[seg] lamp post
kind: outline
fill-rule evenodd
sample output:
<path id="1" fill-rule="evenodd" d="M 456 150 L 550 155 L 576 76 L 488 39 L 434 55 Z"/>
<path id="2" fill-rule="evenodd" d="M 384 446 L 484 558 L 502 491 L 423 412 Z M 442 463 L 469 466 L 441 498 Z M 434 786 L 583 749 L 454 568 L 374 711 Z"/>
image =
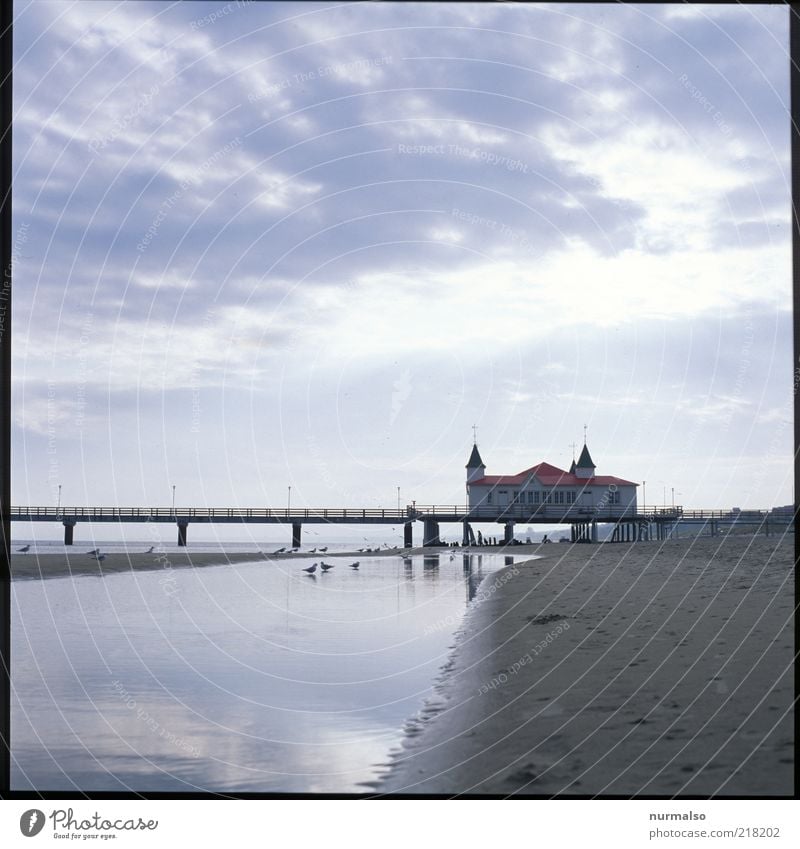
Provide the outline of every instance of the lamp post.
<path id="1" fill-rule="evenodd" d="M 673 488 L 672 486 L 671 491 L 672 508 L 674 511 L 675 505 L 675 501 L 674 497 L 675 495 L 674 486 Z"/>
<path id="2" fill-rule="evenodd" d="M 400 488 L 398 485 L 397 490 L 397 501 L 398 513 L 400 513 L 401 509 L 401 501 Z"/>
<path id="3" fill-rule="evenodd" d="M 60 483 L 58 486 L 57 514 L 57 515 L 60 514 L 61 492 L 62 486 Z"/>
<path id="4" fill-rule="evenodd" d="M 291 485 L 288 486 L 287 507 L 287 516 L 289 515 L 291 508 Z"/>
<path id="5" fill-rule="evenodd" d="M 176 486 L 172 484 L 172 513 L 174 517 L 175 515 L 175 498 Z"/>
<path id="6" fill-rule="evenodd" d="M 643 487 L 643 510 L 646 510 L 646 481 L 643 481 L 642 485 Z"/>

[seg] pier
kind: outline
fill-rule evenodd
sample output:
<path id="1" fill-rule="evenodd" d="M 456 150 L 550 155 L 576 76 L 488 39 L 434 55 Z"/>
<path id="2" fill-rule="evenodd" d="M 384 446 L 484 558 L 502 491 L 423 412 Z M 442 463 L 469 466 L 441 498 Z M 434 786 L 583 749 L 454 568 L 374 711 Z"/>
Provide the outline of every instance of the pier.
<path id="1" fill-rule="evenodd" d="M 461 524 L 463 545 L 475 544 L 476 540 L 472 525 L 480 523 L 501 524 L 504 544 L 512 544 L 516 524 L 570 525 L 570 542 L 596 543 L 599 539 L 598 525 L 613 525 L 609 542 L 631 542 L 669 539 L 680 526 L 698 526 L 712 536 L 727 532 L 732 527 L 753 526 L 769 535 L 793 524 L 794 512 L 784 509 L 762 510 L 686 510 L 681 507 L 643 507 L 636 510 L 610 506 L 601 507 L 540 505 L 534 507 L 517 504 L 501 508 L 446 505 L 419 506 L 415 503 L 402 509 L 349 508 L 135 508 L 113 507 L 11 507 L 11 521 L 58 522 L 64 526 L 64 545 L 73 545 L 75 526 L 80 523 L 165 523 L 177 526 L 177 546 L 187 546 L 189 524 L 279 524 L 291 529 L 292 548 L 301 548 L 303 524 L 403 525 L 405 548 L 413 547 L 413 524 L 419 520 L 423 528 L 423 547 L 441 546 L 440 524 Z"/>

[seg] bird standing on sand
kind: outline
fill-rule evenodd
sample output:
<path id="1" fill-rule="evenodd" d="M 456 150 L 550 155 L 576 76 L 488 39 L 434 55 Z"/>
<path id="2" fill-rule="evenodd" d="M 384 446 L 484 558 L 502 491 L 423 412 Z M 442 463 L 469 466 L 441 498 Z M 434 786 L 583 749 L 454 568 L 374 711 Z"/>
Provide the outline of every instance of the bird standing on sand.
<path id="1" fill-rule="evenodd" d="M 87 552 L 87 555 L 92 556 L 96 555 L 100 553 L 100 550 L 101 549 L 97 548 L 89 552 Z"/>
<path id="2" fill-rule="evenodd" d="M 310 575 L 313 575 L 317 568 L 317 564 L 315 563 L 311 566 L 303 569 L 303 571 Z"/>
<path id="3" fill-rule="evenodd" d="M 327 545 L 326 547 L 318 549 L 322 553 L 326 553 L 328 549 Z"/>
<path id="4" fill-rule="evenodd" d="M 360 565 L 360 563 L 361 562 L 357 561 L 349 565 L 349 567 L 352 569 L 358 569 Z"/>
<path id="5" fill-rule="evenodd" d="M 324 573 L 328 571 L 333 568 L 335 564 L 328 564 L 322 563 L 321 566 L 322 572 Z"/>
<path id="6" fill-rule="evenodd" d="M 27 545 L 18 549 L 16 550 L 20 553 L 27 553 L 30 549 L 31 545 Z"/>
<path id="7" fill-rule="evenodd" d="M 147 552 L 146 553 L 146 554 L 150 554 L 154 552 L 155 546 L 151 546 Z"/>
<path id="8" fill-rule="evenodd" d="M 107 555 L 103 554 L 98 554 L 93 558 L 99 562 L 103 562 L 106 559 Z"/>
<path id="9" fill-rule="evenodd" d="M 278 554 L 282 553 L 286 551 L 285 547 L 282 547 L 275 551 L 274 554 Z"/>

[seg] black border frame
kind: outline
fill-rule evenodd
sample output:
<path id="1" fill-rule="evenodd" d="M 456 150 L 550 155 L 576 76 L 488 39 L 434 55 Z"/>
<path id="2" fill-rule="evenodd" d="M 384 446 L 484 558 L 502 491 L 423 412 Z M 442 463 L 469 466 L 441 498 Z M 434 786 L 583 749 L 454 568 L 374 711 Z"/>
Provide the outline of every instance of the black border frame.
<path id="1" fill-rule="evenodd" d="M 797 758 L 800 735 L 800 684 L 797 661 L 800 638 L 800 593 L 795 579 L 795 703 L 794 720 L 795 745 L 794 796 L 747 796 L 729 797 L 646 795 L 575 795 L 555 797 L 541 794 L 488 795 L 460 794 L 439 795 L 366 793 L 358 794 L 219 793 L 13 791 L 10 786 L 11 764 L 10 733 L 11 696 L 10 666 L 11 660 L 11 522 L 11 353 L 12 237 L 12 160 L 13 0 L 5 0 L 0 5 L 0 192 L 0 255 L 4 276 L 0 285 L 0 799 L 33 799 L 66 800 L 78 798 L 98 800 L 117 799 L 123 800 L 146 799 L 158 800 L 211 799 L 432 799 L 540 799 L 561 801 L 602 800 L 675 800 L 684 801 L 718 799 L 772 800 L 787 801 L 800 798 L 800 769 Z M 798 485 L 800 481 L 800 333 L 800 215 L 796 204 L 800 194 L 800 71 L 800 3 L 789 2 L 790 24 L 791 187 L 792 195 L 792 259 L 794 452 L 795 578 L 798 564 Z"/>

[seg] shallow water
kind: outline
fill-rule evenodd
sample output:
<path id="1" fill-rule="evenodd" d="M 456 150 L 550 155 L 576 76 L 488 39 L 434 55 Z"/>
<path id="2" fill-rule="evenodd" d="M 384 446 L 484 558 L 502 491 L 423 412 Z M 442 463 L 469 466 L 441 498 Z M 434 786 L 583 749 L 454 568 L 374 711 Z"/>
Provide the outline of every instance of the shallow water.
<path id="1" fill-rule="evenodd" d="M 259 792 L 361 792 L 401 739 L 403 722 L 418 712 L 445 660 L 464 612 L 483 577 L 515 559 L 498 555 L 444 554 L 431 556 L 360 558 L 360 569 L 353 570 L 339 557 L 330 573 L 308 577 L 301 569 L 312 561 L 278 561 L 173 570 L 167 583 L 159 571 L 13 582 L 13 789 Z"/>

